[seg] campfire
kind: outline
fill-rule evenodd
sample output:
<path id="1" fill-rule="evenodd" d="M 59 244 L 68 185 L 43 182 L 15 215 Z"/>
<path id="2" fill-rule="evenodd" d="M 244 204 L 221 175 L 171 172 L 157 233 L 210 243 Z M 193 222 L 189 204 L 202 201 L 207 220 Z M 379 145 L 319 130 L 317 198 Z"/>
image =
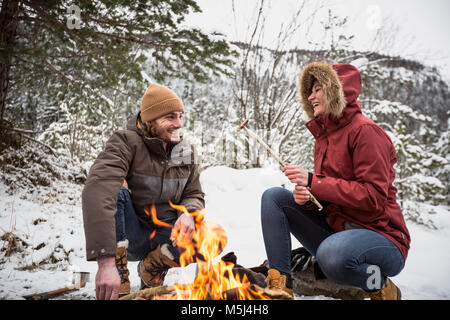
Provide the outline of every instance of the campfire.
<path id="1" fill-rule="evenodd" d="M 172 286 L 163 286 L 141 290 L 121 299 L 154 299 L 177 300 L 256 300 L 278 298 L 285 298 L 282 292 L 267 289 L 251 283 L 245 274 L 241 277 L 233 272 L 235 264 L 231 262 L 226 262 L 218 258 L 226 246 L 228 239 L 225 231 L 220 225 L 204 220 L 206 210 L 202 210 L 189 213 L 185 207 L 169 203 L 173 208 L 190 215 L 194 218 L 196 228 L 192 240 L 189 241 L 180 237 L 180 230 L 174 227 L 170 238 L 177 239 L 177 246 L 184 250 L 180 256 L 180 267 L 186 267 L 192 263 L 197 263 L 197 273 L 193 283 L 176 283 Z M 172 226 L 157 220 L 156 211 L 153 206 L 150 213 L 146 211 L 156 225 L 161 226 Z"/>

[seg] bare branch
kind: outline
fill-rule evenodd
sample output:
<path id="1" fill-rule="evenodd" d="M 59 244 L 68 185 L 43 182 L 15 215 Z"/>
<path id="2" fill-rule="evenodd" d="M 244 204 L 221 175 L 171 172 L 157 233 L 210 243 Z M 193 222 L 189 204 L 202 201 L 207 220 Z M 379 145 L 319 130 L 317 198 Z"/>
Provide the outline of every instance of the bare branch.
<path id="1" fill-rule="evenodd" d="M 29 140 L 39 144 L 47 148 L 53 155 L 57 156 L 57 152 L 50 146 L 49 145 L 37 140 L 34 138 L 28 135 L 29 133 L 33 133 L 32 131 L 14 128 L 9 128 L 5 127 L 5 129 L 19 133 L 21 136 Z"/>

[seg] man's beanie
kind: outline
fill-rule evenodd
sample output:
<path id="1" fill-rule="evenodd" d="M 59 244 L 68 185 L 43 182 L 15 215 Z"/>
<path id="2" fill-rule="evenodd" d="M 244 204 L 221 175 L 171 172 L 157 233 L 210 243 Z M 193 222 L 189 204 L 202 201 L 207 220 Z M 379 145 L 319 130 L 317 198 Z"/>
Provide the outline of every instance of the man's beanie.
<path id="1" fill-rule="evenodd" d="M 142 99 L 140 108 L 141 114 L 141 121 L 146 122 L 156 119 L 169 113 L 177 111 L 180 112 L 184 112 L 184 107 L 182 102 L 180 98 L 171 90 L 165 87 L 155 83 L 152 83 L 146 91 Z"/>

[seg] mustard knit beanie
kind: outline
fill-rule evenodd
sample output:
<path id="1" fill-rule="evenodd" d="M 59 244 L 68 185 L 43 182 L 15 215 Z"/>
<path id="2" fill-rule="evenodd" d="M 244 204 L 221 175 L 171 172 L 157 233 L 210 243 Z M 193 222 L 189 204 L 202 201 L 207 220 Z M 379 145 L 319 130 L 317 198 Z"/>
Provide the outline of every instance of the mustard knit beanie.
<path id="1" fill-rule="evenodd" d="M 182 102 L 180 98 L 171 90 L 165 87 L 155 83 L 152 83 L 146 91 L 142 99 L 140 108 L 141 114 L 141 121 L 146 122 L 151 121 L 172 112 L 178 111 L 179 112 L 184 112 L 184 107 Z"/>

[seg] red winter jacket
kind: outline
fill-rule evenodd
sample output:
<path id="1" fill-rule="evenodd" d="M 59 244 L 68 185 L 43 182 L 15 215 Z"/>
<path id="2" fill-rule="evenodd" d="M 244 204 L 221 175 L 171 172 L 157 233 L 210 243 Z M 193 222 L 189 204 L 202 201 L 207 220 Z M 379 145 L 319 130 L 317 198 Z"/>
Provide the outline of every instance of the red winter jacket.
<path id="1" fill-rule="evenodd" d="M 310 87 L 315 77 L 322 85 L 325 97 L 332 105 L 328 114 L 316 117 L 305 124 L 315 138 L 314 164 L 315 170 L 311 186 L 311 191 L 319 201 L 331 203 L 323 209 L 327 214 L 327 221 L 335 231 L 343 231 L 353 224 L 378 232 L 393 242 L 399 249 L 406 260 L 410 242 L 410 236 L 400 207 L 396 200 L 397 189 L 392 185 L 396 174 L 393 167 L 397 160 L 395 149 L 390 138 L 383 129 L 363 115 L 357 99 L 361 91 L 361 80 L 359 71 L 349 64 L 328 66 L 322 62 L 307 66 L 302 74 L 301 83 L 301 94 L 306 114 L 311 115 L 312 106 L 305 100 L 311 91 Z M 341 80 L 338 84 L 332 83 Z M 342 99 L 342 93 L 346 100 Z"/>

